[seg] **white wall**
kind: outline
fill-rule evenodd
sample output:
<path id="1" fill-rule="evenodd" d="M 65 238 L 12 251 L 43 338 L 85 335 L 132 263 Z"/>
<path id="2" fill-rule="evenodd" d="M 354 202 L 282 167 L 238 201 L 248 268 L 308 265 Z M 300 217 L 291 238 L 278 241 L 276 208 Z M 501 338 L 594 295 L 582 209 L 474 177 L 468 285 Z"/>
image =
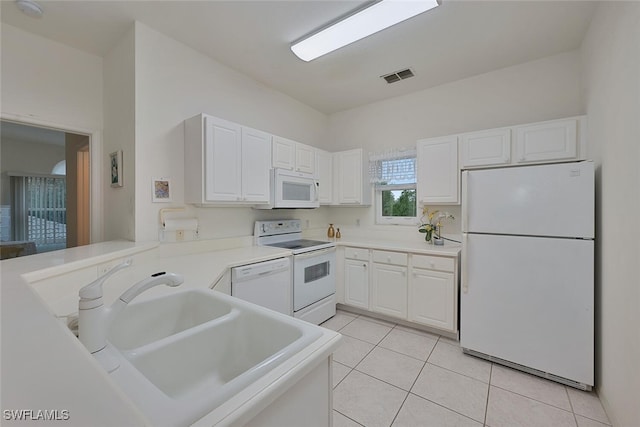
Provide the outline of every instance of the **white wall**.
<path id="1" fill-rule="evenodd" d="M 597 173 L 596 290 L 596 378 L 598 392 L 613 425 L 623 427 L 640 426 L 640 370 L 638 366 L 640 359 L 640 283 L 638 279 L 638 263 L 640 259 L 640 232 L 638 226 L 640 215 L 640 177 L 638 164 L 640 160 L 640 29 L 640 2 L 612 2 L 599 5 L 582 47 L 585 72 L 586 105 L 589 118 L 589 149 L 599 166 Z"/>
<path id="2" fill-rule="evenodd" d="M 1 167 L 2 171 L 23 172 L 42 174 L 51 174 L 53 167 L 59 162 L 65 159 L 65 147 L 59 145 L 7 139 L 3 138 L 1 142 Z"/>
<path id="3" fill-rule="evenodd" d="M 2 114 L 20 115 L 29 118 L 87 130 L 102 130 L 102 58 L 78 50 L 19 29 L 3 23 L 1 27 L 1 54 Z"/>
<path id="4" fill-rule="evenodd" d="M 184 153 L 183 120 L 200 113 L 206 113 L 315 146 L 322 145 L 327 125 L 327 116 L 287 96 L 232 70 L 218 62 L 140 23 L 135 23 L 136 131 L 135 146 L 136 157 L 135 186 L 135 241 L 158 240 L 159 209 L 170 205 L 151 202 L 151 180 L 155 177 L 171 177 L 173 205 L 182 205 L 184 201 Z M 299 217 L 310 220 L 311 225 L 324 226 L 324 209 L 313 211 L 258 211 L 248 208 L 190 208 L 190 214 L 199 217 L 201 238 L 210 238 L 251 235 L 255 219 Z"/>
<path id="5" fill-rule="evenodd" d="M 367 152 L 375 152 L 391 147 L 414 147 L 417 139 L 425 138 L 584 114 L 584 110 L 580 83 L 581 77 L 580 52 L 574 51 L 498 70 L 411 94 L 371 104 L 334 114 L 329 117 L 329 133 L 327 149 L 337 151 L 361 147 Z M 375 208 L 359 208 L 339 209 L 331 208 L 330 219 L 337 223 L 352 227 L 359 218 L 362 226 L 372 225 L 375 220 Z M 446 233 L 460 233 L 460 221 L 445 225 Z M 460 207 L 437 207 L 449 210 L 459 219 Z"/>
<path id="6" fill-rule="evenodd" d="M 135 75 L 135 50 L 134 31 L 133 26 L 104 58 L 104 132 L 103 157 L 105 162 L 110 158 L 108 154 L 119 150 L 123 150 L 123 187 L 111 188 L 110 183 L 110 170 L 106 169 L 102 180 L 105 210 L 104 221 L 104 232 L 105 240 L 124 239 L 135 240 L 135 200 L 136 196 L 135 175 L 136 166 L 135 145 L 135 102 L 136 98 Z"/>
<path id="7" fill-rule="evenodd" d="M 3 23 L 1 27 L 1 116 L 12 120 L 82 133 L 92 134 L 91 147 L 92 174 L 91 205 L 92 212 L 91 237 L 92 241 L 102 241 L 102 189 L 99 184 L 101 180 L 102 164 L 101 136 L 103 120 L 103 89 L 102 58 L 24 31 Z"/>

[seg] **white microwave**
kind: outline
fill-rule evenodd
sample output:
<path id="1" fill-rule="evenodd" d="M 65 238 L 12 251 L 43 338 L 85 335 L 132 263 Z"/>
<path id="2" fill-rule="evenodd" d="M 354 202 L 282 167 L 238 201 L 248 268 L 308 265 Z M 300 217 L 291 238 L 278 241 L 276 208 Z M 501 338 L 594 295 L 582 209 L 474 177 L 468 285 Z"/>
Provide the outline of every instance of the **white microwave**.
<path id="1" fill-rule="evenodd" d="M 294 208 L 305 208 L 307 209 L 319 207 L 318 181 L 310 174 L 276 168 L 272 170 L 271 181 L 271 200 L 269 205 L 259 205 L 254 207 L 261 209 Z"/>

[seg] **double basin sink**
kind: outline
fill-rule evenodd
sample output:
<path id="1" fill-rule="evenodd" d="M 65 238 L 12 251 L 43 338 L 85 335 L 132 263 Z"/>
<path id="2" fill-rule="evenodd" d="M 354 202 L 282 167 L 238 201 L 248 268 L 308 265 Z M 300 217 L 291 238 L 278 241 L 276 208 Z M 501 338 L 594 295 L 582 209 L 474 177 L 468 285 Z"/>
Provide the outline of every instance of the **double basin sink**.
<path id="1" fill-rule="evenodd" d="M 108 340 L 120 362 L 120 367 L 110 374 L 115 381 L 155 425 L 189 425 L 214 409 L 319 338 L 323 334 L 318 327 L 211 290 L 198 289 L 182 291 L 141 302 L 132 302 L 111 323 L 108 334 Z"/>

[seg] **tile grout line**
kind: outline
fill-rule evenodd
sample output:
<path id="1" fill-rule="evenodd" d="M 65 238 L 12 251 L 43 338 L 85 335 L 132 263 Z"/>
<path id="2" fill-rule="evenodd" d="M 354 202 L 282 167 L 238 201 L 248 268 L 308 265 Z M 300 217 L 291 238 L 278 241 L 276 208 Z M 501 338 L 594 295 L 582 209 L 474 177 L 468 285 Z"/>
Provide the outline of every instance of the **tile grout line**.
<path id="1" fill-rule="evenodd" d="M 566 409 L 534 398 L 514 391 L 503 387 L 491 384 L 491 386 L 510 393 L 514 394 L 518 396 L 523 397 L 538 403 L 557 409 L 574 414 L 573 409 L 569 410 Z"/>
<path id="2" fill-rule="evenodd" d="M 492 363 L 491 362 L 489 376 L 489 381 L 487 391 L 487 395 L 485 407 L 485 413 L 483 423 L 484 426 L 486 426 L 487 420 L 488 408 L 491 386 L 491 381 L 493 368 L 494 364 Z"/>
<path id="3" fill-rule="evenodd" d="M 442 408 L 446 410 L 468 419 L 476 423 L 481 424 L 483 424 L 481 422 L 469 416 L 457 411 L 442 404 L 434 401 L 412 392 L 408 393 L 418 398 L 426 401 Z"/>
<path id="4" fill-rule="evenodd" d="M 426 360 L 423 360 L 407 354 L 400 352 L 390 348 L 385 347 L 380 345 L 376 345 L 376 347 L 380 347 L 380 348 L 394 353 L 400 355 L 408 357 L 414 360 L 422 362 L 426 362 Z"/>
<path id="5" fill-rule="evenodd" d="M 358 422 L 352 418 L 335 409 L 332 410 L 341 414 L 341 415 L 357 424 L 358 425 L 363 427 L 367 427 L 362 424 Z M 333 417 L 333 414 L 332 415 Z"/>
<path id="6" fill-rule="evenodd" d="M 461 373 L 445 367 L 443 367 L 434 363 L 432 363 L 427 360 L 427 363 L 431 365 L 447 371 L 453 373 L 457 374 L 470 379 L 480 382 L 484 384 L 490 384 L 490 382 L 486 382 L 473 377 L 466 374 Z"/>
<path id="7" fill-rule="evenodd" d="M 565 393 L 569 402 L 570 407 L 573 415 L 574 421 L 576 424 L 577 427 L 578 425 L 577 417 L 573 407 L 573 403 L 569 394 L 568 387 L 565 385 L 564 387 Z"/>

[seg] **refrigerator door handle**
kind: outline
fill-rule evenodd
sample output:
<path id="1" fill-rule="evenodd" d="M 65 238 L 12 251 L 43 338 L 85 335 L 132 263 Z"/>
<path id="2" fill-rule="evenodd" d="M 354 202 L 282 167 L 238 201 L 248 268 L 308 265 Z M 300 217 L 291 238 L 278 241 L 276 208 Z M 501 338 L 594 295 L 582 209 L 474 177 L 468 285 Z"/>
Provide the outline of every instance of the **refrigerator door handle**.
<path id="1" fill-rule="evenodd" d="M 468 233 L 463 233 L 462 238 L 462 242 L 461 265 L 462 265 L 461 272 L 461 287 L 464 294 L 468 294 L 468 279 L 467 268 L 468 260 L 467 255 L 468 237 Z"/>
<path id="2" fill-rule="evenodd" d="M 468 231 L 468 212 L 467 208 L 468 202 L 467 197 L 468 199 L 468 171 L 462 171 L 462 201 L 461 205 L 462 213 L 462 232 L 465 233 Z"/>

